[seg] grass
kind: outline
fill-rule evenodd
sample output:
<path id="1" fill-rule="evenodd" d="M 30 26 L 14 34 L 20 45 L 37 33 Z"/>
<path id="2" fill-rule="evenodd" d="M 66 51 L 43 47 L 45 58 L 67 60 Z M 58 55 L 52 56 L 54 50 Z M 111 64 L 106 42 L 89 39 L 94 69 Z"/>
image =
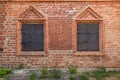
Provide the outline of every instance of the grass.
<path id="1" fill-rule="evenodd" d="M 37 76 L 34 72 L 30 75 L 29 76 L 29 80 L 35 80 Z"/>
<path id="2" fill-rule="evenodd" d="M 110 80 L 108 79 L 116 80 L 120 80 L 120 71 L 118 71 L 112 70 L 108 71 L 104 68 L 98 68 L 98 69 L 94 71 L 84 72 L 79 75 L 79 77 L 78 76 L 77 77 L 78 78 L 80 79 L 78 80 L 94 80 L 92 79 L 97 80 Z M 60 79 L 62 77 L 61 72 L 61 71 L 55 68 L 49 71 L 48 72 L 47 68 L 43 68 L 41 71 L 42 74 L 41 74 L 39 79 L 45 78 L 44 79 L 46 78 L 49 79 Z M 77 72 L 76 74 L 76 69 L 72 69 L 74 68 L 70 69 L 69 74 L 71 74 L 70 71 L 71 71 L 76 75 L 77 75 L 79 74 Z M 71 75 L 72 76 L 68 76 L 68 79 L 71 80 L 75 80 L 76 78 L 76 77 Z M 32 78 L 34 77 L 34 79 L 31 79 L 29 80 L 34 80 L 35 78 L 35 77 L 34 73 L 30 75 L 31 77 Z M 75 70 L 75 74 L 74 72 Z"/>
<path id="3" fill-rule="evenodd" d="M 76 74 L 78 72 L 77 67 L 78 66 L 73 65 L 69 64 L 71 65 L 68 65 L 68 70 L 70 74 Z"/>
<path id="4" fill-rule="evenodd" d="M 68 70 L 69 73 L 70 75 L 66 75 L 69 80 L 77 80 L 75 79 L 82 80 L 120 80 L 120 71 L 112 70 L 107 71 L 106 68 L 98 68 L 98 69 L 93 71 L 83 72 L 79 74 L 80 73 L 75 73 L 77 72 L 77 68 L 72 68 L 74 67 L 70 68 L 70 70 L 69 72 Z M 37 78 L 38 79 L 39 77 L 40 80 L 43 79 L 63 79 L 61 78 L 65 79 L 64 78 L 62 74 L 62 71 L 56 68 L 51 69 L 53 70 L 48 70 L 48 68 L 44 67 L 41 69 L 41 75 L 39 76 L 35 75 L 38 74 L 34 72 L 32 73 L 28 76 L 29 78 L 29 80 L 35 80 Z M 13 78 L 9 78 L 12 77 L 8 74 L 9 75 L 5 75 L 4 78 L 8 80 Z M 8 71 L 7 73 L 10 72 L 6 69 L 4 69 Z M 2 69 L 1 72 L 4 72 Z M 71 70 L 72 73 L 73 74 L 70 73 Z M 68 73 L 64 73 L 67 74 L 68 74 Z"/>
<path id="5" fill-rule="evenodd" d="M 70 75 L 69 80 L 75 80 L 75 77 L 71 76 Z"/>
<path id="6" fill-rule="evenodd" d="M 49 76 L 49 72 L 47 68 L 48 67 L 43 67 L 41 70 L 41 74 L 39 78 L 41 79 L 44 78 L 48 78 Z"/>
<path id="7" fill-rule="evenodd" d="M 100 69 L 90 72 L 83 72 L 80 76 L 80 80 L 89 80 L 89 78 L 93 77 L 91 78 L 95 78 L 95 80 L 105 80 L 105 78 L 116 77 L 118 79 L 116 80 L 120 80 L 120 71 L 112 71 L 114 70 L 110 71 L 106 71 L 106 69 L 104 68 L 98 68 Z"/>
<path id="8" fill-rule="evenodd" d="M 89 74 L 85 73 L 82 73 L 79 77 L 80 80 L 89 80 Z"/>
<path id="9" fill-rule="evenodd" d="M 59 79 L 61 78 L 61 71 L 57 69 L 53 69 L 50 73 L 50 77 L 52 78 Z"/>
<path id="10" fill-rule="evenodd" d="M 2 78 L 6 75 L 12 72 L 11 69 L 7 68 L 0 68 L 0 78 Z"/>
<path id="11" fill-rule="evenodd" d="M 103 80 L 104 78 L 109 76 L 109 75 L 105 68 L 99 68 L 98 70 L 94 71 L 93 72 L 91 76 L 96 78 L 96 80 Z"/>

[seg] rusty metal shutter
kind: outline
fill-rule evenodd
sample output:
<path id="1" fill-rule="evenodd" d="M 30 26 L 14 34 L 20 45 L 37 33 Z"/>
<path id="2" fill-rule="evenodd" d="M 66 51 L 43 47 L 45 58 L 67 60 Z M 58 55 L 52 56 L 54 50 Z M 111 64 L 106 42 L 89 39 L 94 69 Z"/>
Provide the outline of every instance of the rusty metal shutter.
<path id="1" fill-rule="evenodd" d="M 86 24 L 78 24 L 77 27 L 78 34 L 77 41 L 77 50 L 80 51 L 98 51 L 99 49 L 99 25 L 96 23 L 88 23 Z"/>
<path id="2" fill-rule="evenodd" d="M 44 33 L 43 24 L 22 24 L 22 51 L 43 51 L 44 49 Z"/>

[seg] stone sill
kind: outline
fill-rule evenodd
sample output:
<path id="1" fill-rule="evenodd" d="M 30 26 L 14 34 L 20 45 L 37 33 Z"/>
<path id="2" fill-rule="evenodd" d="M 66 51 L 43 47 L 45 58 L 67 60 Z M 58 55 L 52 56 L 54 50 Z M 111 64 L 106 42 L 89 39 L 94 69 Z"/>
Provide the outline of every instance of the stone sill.
<path id="1" fill-rule="evenodd" d="M 49 55 L 45 54 L 17 54 L 17 56 L 38 56 L 45 57 Z"/>
<path id="2" fill-rule="evenodd" d="M 120 1 L 118 0 L 0 0 L 1 1 L 9 1 L 7 2 L 16 1 L 39 1 L 43 2 L 50 1 L 56 1 L 60 2 L 67 1 L 68 2 L 73 1 L 73 2 L 77 1 L 81 2 L 79 1 L 108 1 L 106 2 L 111 1 Z"/>
<path id="3" fill-rule="evenodd" d="M 19 56 L 47 56 L 47 53 L 43 51 L 31 51 L 33 52 L 29 51 L 24 51 L 26 52 L 22 52 L 16 55 Z"/>
<path id="4" fill-rule="evenodd" d="M 76 56 L 104 56 L 104 53 L 100 51 L 80 51 L 82 52 L 78 51 L 73 55 Z"/>

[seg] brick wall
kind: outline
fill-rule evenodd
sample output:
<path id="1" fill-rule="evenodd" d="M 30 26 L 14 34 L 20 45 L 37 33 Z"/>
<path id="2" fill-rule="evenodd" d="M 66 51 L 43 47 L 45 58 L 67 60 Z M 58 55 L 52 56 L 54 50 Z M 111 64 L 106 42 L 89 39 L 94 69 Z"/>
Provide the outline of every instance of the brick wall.
<path id="1" fill-rule="evenodd" d="M 3 36 L 4 32 L 4 27 L 3 22 L 4 24 L 5 16 L 6 14 L 4 10 L 5 8 L 4 4 L 1 2 L 0 5 L 0 51 L 2 51 L 4 39 L 4 34 Z"/>
<path id="2" fill-rule="evenodd" d="M 100 66 L 109 67 L 120 67 L 120 16 L 120 2 L 115 1 L 107 2 L 94 2 L 96 1 L 90 2 L 80 2 L 82 1 L 74 2 L 75 1 L 69 2 L 61 2 L 63 1 L 58 2 L 52 1 L 54 2 L 36 2 L 26 2 L 23 1 L 19 2 L 0 2 L 0 48 L 3 44 L 3 52 L 0 53 L 0 66 L 2 67 L 6 66 L 10 67 L 14 67 L 19 66 L 20 62 L 24 62 L 25 66 L 28 67 L 34 68 L 39 67 L 44 64 L 47 63 L 48 66 L 51 67 L 57 64 L 57 66 L 62 68 L 66 66 L 69 62 L 77 65 L 80 67 L 102 67 Z M 16 25 L 21 14 L 29 8 L 31 6 L 33 6 L 46 17 L 47 17 L 46 22 L 47 20 L 47 28 L 45 36 L 46 35 L 47 36 L 45 41 L 47 42 L 45 46 L 47 48 L 45 52 L 22 52 L 16 49 L 20 47 L 19 46 L 17 42 L 19 40 L 17 34 L 18 30 L 17 29 L 17 25 Z M 74 24 L 74 16 L 82 11 L 88 7 L 92 8 L 97 14 L 99 14 L 102 18 L 103 23 L 102 28 L 103 30 L 102 35 L 104 36 L 100 36 L 102 39 L 102 52 L 100 52 L 100 54 L 105 53 L 102 55 L 97 55 L 93 54 L 94 52 L 81 52 L 86 55 L 80 55 L 82 53 L 77 52 L 75 50 L 74 43 L 76 43 L 75 39 L 74 41 L 75 35 L 74 37 L 75 33 L 74 28 L 76 27 Z M 21 54 L 23 53 L 23 55 L 17 55 L 17 53 Z M 43 54 L 48 54 L 46 55 L 41 55 Z M 77 53 L 77 55 L 73 55 L 76 54 Z"/>

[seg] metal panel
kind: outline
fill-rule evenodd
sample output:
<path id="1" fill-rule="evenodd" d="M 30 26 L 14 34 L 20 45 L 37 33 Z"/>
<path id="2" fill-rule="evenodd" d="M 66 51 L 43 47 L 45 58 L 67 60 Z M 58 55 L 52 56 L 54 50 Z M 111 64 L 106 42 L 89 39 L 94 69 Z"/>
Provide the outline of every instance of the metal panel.
<path id="1" fill-rule="evenodd" d="M 29 41 L 25 42 L 22 42 L 22 51 L 30 51 L 32 47 L 31 46 L 31 42 Z"/>
<path id="2" fill-rule="evenodd" d="M 96 24 L 89 24 L 88 27 L 89 25 L 88 29 L 88 33 L 98 33 L 99 31 L 99 27 L 98 26 L 100 25 Z"/>
<path id="3" fill-rule="evenodd" d="M 99 25 L 97 23 L 93 24 L 95 23 L 90 23 L 86 24 L 87 23 L 83 24 L 78 24 L 77 28 L 78 26 L 77 31 L 78 29 L 78 36 L 77 40 L 78 38 L 77 43 L 77 50 L 80 51 L 95 51 L 93 50 L 98 51 L 99 49 Z"/>
<path id="4" fill-rule="evenodd" d="M 86 34 L 78 34 L 78 48 L 76 49 L 81 50 L 87 50 L 88 39 L 88 35 Z"/>
<path id="5" fill-rule="evenodd" d="M 98 34 L 89 34 L 88 41 L 89 39 L 88 46 L 88 50 L 92 50 L 93 52 L 93 50 L 98 51 L 99 49 L 99 39 Z"/>
<path id="6" fill-rule="evenodd" d="M 30 33 L 28 33 L 22 32 L 22 42 L 31 41 L 32 37 Z"/>
<path id="7" fill-rule="evenodd" d="M 77 27 L 78 33 L 87 33 L 87 24 L 78 24 L 78 29 Z"/>
<path id="8" fill-rule="evenodd" d="M 44 49 L 44 47 L 42 46 L 44 46 L 43 42 L 37 41 L 33 41 L 32 44 L 32 51 L 43 51 Z"/>
<path id="9" fill-rule="evenodd" d="M 41 51 L 42 50 L 43 52 L 44 48 L 44 33 L 43 24 L 22 24 L 22 50 L 25 51 Z"/>

